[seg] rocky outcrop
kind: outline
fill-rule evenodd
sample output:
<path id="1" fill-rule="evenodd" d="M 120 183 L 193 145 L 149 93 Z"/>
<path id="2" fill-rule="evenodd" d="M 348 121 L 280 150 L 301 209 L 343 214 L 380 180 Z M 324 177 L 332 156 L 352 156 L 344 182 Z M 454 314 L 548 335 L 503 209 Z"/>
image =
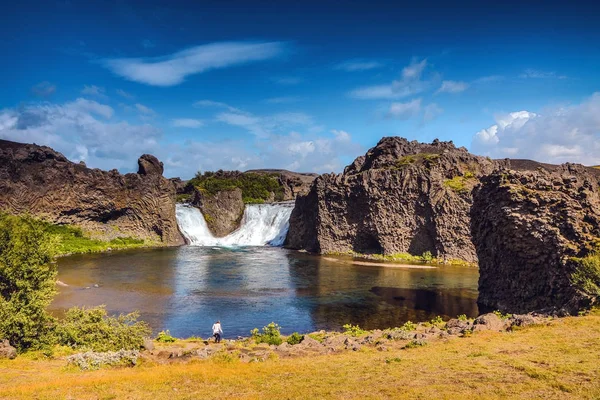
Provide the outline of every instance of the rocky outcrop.
<path id="1" fill-rule="evenodd" d="M 16 348 L 10 345 L 9 341 L 7 340 L 0 340 L 0 359 L 12 359 L 16 358 L 17 354 Z"/>
<path id="2" fill-rule="evenodd" d="M 593 259 L 583 263 L 578 258 L 588 256 L 598 244 L 600 236 L 600 201 L 598 172 L 580 165 L 564 164 L 520 171 L 501 169 L 482 179 L 481 187 L 474 191 L 474 202 L 471 212 L 472 233 L 479 260 L 480 277 L 479 284 L 479 308 L 497 309 L 507 312 L 524 312 L 552 308 L 575 312 L 594 303 L 600 295 L 600 270 Z"/>
<path id="3" fill-rule="evenodd" d="M 245 206 L 242 196 L 242 190 L 238 188 L 220 191 L 213 195 L 207 195 L 201 190 L 194 188 L 191 200 L 191 204 L 199 208 L 203 215 L 209 229 L 215 237 L 224 237 L 238 228 L 243 217 Z"/>
<path id="4" fill-rule="evenodd" d="M 28 213 L 53 223 L 77 225 L 93 237 L 106 240 L 124 236 L 130 236 L 144 239 L 154 244 L 171 245 L 183 244 L 183 240 L 177 226 L 175 215 L 175 188 L 163 175 L 163 164 L 151 155 L 142 155 L 138 161 L 139 173 L 120 174 L 117 170 L 105 171 L 87 168 L 84 163 L 72 163 L 63 155 L 48 147 L 0 140 L 0 210 L 15 214 Z"/>
<path id="5" fill-rule="evenodd" d="M 271 169 L 264 169 L 260 170 L 252 170 L 246 171 L 246 173 L 271 174 L 277 175 L 277 178 L 279 183 L 283 189 L 283 196 L 281 201 L 290 201 L 295 200 L 298 196 L 307 194 L 310 189 L 312 183 L 318 175 L 314 173 L 298 173 L 285 170 Z"/>
<path id="6" fill-rule="evenodd" d="M 381 253 L 388 254 L 403 252 L 419 255 L 429 250 L 434 256 L 476 262 L 475 249 L 471 240 L 469 219 L 472 200 L 471 192 L 481 176 L 488 174 L 494 169 L 495 163 L 489 159 L 472 155 L 465 148 L 457 148 L 450 142 L 435 141 L 429 145 L 396 137 L 388 137 L 383 139 L 364 156 L 359 157 L 340 174 L 324 174 L 316 179 L 307 194 L 297 198 L 295 208 L 290 219 L 290 227 L 286 242 L 286 247 L 320 253 L 337 252 Z"/>

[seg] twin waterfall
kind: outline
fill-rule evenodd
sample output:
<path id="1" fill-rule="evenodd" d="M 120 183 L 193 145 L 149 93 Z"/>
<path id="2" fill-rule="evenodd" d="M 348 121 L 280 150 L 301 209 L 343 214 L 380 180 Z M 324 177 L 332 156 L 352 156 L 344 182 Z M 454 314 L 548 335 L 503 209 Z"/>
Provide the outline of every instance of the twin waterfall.
<path id="1" fill-rule="evenodd" d="M 293 207 L 293 203 L 281 203 L 277 204 L 246 205 L 240 228 L 225 237 L 217 238 L 212 235 L 200 210 L 194 207 L 180 204 L 176 204 L 176 216 L 180 230 L 192 246 L 200 246 L 279 246 L 283 245 L 289 226 L 289 220 Z"/>

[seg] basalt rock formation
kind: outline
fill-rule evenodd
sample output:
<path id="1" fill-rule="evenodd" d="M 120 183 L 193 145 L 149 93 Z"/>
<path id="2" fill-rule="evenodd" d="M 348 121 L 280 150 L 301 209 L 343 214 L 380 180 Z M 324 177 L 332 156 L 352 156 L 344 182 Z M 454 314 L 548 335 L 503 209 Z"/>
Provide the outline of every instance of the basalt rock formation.
<path id="1" fill-rule="evenodd" d="M 471 212 L 472 235 L 479 260 L 480 277 L 479 284 L 479 308 L 496 309 L 512 313 L 548 309 L 563 309 L 571 313 L 597 302 L 600 295 L 600 259 L 592 256 L 600 238 L 600 214 L 599 171 L 574 164 L 565 164 L 560 166 L 540 165 L 536 167 L 532 163 L 531 168 L 520 167 L 528 170 L 501 169 L 482 179 L 481 186 L 474 191 L 474 202 Z M 521 162 L 508 162 L 509 167 L 519 166 Z"/>
<path id="2" fill-rule="evenodd" d="M 388 137 L 383 139 L 364 156 L 359 157 L 340 174 L 327 174 L 319 176 L 313 183 L 308 194 L 297 197 L 295 208 L 290 219 L 290 227 L 286 242 L 286 247 L 320 253 L 342 252 L 377 253 L 390 254 L 402 252 L 418 255 L 428 251 L 440 258 L 459 259 L 475 263 L 477 259 L 470 232 L 470 211 L 472 200 L 472 188 L 479 183 L 479 178 L 490 173 L 496 165 L 492 160 L 470 154 L 465 148 L 457 148 L 450 142 L 435 141 L 429 145 L 396 137 Z"/>
<path id="3" fill-rule="evenodd" d="M 144 239 L 154 244 L 169 245 L 183 244 L 183 239 L 178 228 L 175 216 L 175 186 L 162 176 L 164 165 L 151 155 L 143 155 L 138 161 L 139 173 L 120 174 L 117 170 L 105 171 L 87 168 L 84 163 L 73 163 L 63 155 L 48 147 L 0 140 L 0 210 L 15 214 L 28 213 L 53 223 L 77 225 L 93 237 L 105 240 L 126 236 Z"/>
<path id="4" fill-rule="evenodd" d="M 190 203 L 200 209 L 203 215 L 209 229 L 215 237 L 224 237 L 237 229 L 240 225 L 244 213 L 245 205 L 242 196 L 242 190 L 238 188 L 234 188 L 230 190 L 222 190 L 213 195 L 207 194 L 196 188 L 193 188 L 193 192 Z"/>

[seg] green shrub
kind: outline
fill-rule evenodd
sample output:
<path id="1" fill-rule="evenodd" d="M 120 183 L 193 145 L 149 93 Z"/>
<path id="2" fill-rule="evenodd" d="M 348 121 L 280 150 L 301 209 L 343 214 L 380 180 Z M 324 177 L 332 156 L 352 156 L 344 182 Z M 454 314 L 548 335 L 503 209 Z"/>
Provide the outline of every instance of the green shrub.
<path id="1" fill-rule="evenodd" d="M 44 224 L 30 217 L 19 217 L 0 214 L 0 338 L 8 339 L 20 352 L 29 349 L 42 348 L 52 343 L 54 319 L 46 311 L 55 293 L 55 284 L 57 272 L 56 265 L 52 260 L 56 241 L 44 229 Z"/>
<path id="2" fill-rule="evenodd" d="M 191 195 L 189 194 L 178 194 L 176 197 L 176 202 L 179 203 L 184 203 L 189 201 L 191 197 Z"/>
<path id="3" fill-rule="evenodd" d="M 435 259 L 430 251 L 427 251 L 422 254 L 421 258 L 423 262 L 431 262 Z"/>
<path id="4" fill-rule="evenodd" d="M 408 349 L 425 346 L 427 343 L 427 342 L 417 339 L 413 339 L 415 340 L 412 340 L 403 347 L 404 349 Z"/>
<path id="5" fill-rule="evenodd" d="M 221 171 L 213 172 L 208 171 L 203 174 L 199 172 L 194 177 L 189 183 L 199 189 L 205 194 L 213 196 L 222 191 L 229 191 L 237 188 L 241 189 L 244 203 L 262 203 L 268 200 L 273 192 L 275 201 L 280 201 L 284 199 L 283 186 L 280 184 L 277 173 L 258 173 L 250 172 L 242 173 L 238 171 L 228 172 L 220 170 Z"/>
<path id="6" fill-rule="evenodd" d="M 417 326 L 413 322 L 409 321 L 405 322 L 400 328 L 400 329 L 408 332 L 408 331 L 412 331 L 416 330 Z"/>
<path id="7" fill-rule="evenodd" d="M 497 315 L 499 318 L 504 320 L 509 318 L 512 317 L 512 314 L 505 314 L 498 310 L 494 310 L 496 311 L 493 311 L 493 314 Z"/>
<path id="8" fill-rule="evenodd" d="M 304 338 L 304 335 L 300 335 L 298 332 L 294 332 L 286 340 L 288 344 L 293 345 L 299 344 Z"/>
<path id="9" fill-rule="evenodd" d="M 145 337 L 149 337 L 151 330 L 145 322 L 136 320 L 140 316 L 137 312 L 115 316 L 108 316 L 104 306 L 93 308 L 75 307 L 68 310 L 64 319 L 57 325 L 57 335 L 60 344 L 76 348 L 81 348 L 100 352 L 139 349 L 142 345 Z"/>
<path id="10" fill-rule="evenodd" d="M 468 319 L 466 315 L 467 314 L 460 314 L 462 315 L 458 315 L 457 318 L 460 321 L 467 321 Z"/>
<path id="11" fill-rule="evenodd" d="M 262 328 L 262 333 L 259 332 L 258 328 L 252 329 L 251 334 L 257 344 L 260 343 L 266 343 L 270 345 L 280 345 L 282 342 L 280 331 L 280 326 L 272 321 L 271 323 L 266 326 Z"/>
<path id="12" fill-rule="evenodd" d="M 362 329 L 357 325 L 345 324 L 344 326 L 343 324 L 344 332 L 345 334 L 356 337 L 366 333 L 366 331 Z"/>
<path id="13" fill-rule="evenodd" d="M 86 237 L 80 228 L 67 225 L 55 225 L 44 222 L 39 222 L 45 226 L 45 231 L 55 238 L 55 250 L 58 255 L 67 254 L 72 254 L 87 253 L 105 251 L 109 249 L 120 249 L 141 247 L 145 245 L 144 239 L 138 239 L 130 237 L 120 237 L 107 241 L 93 239 Z"/>
<path id="14" fill-rule="evenodd" d="M 431 325 L 439 327 L 440 325 L 444 325 L 445 324 L 443 320 L 440 316 L 437 316 L 430 321 Z"/>
<path id="15" fill-rule="evenodd" d="M 584 258 L 575 258 L 571 260 L 577 264 L 577 270 L 572 274 L 571 279 L 573 285 L 577 287 L 585 293 L 591 296 L 600 296 L 600 253 L 595 252 Z"/>
<path id="16" fill-rule="evenodd" d="M 165 330 L 167 331 L 163 331 L 159 332 L 155 340 L 162 343 L 172 343 L 176 341 L 177 339 L 171 335 L 169 330 Z"/>

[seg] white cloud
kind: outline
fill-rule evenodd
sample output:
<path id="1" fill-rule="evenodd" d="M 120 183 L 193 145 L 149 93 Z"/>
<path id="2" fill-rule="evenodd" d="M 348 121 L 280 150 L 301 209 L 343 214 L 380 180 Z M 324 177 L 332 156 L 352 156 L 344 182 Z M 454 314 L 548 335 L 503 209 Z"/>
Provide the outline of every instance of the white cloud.
<path id="1" fill-rule="evenodd" d="M 39 83 L 32 87 L 31 90 L 34 95 L 41 97 L 46 97 L 50 96 L 56 92 L 56 86 L 47 81 L 46 81 Z"/>
<path id="2" fill-rule="evenodd" d="M 276 133 L 297 127 L 311 128 L 315 128 L 314 122 L 311 116 L 303 113 L 279 113 L 266 116 L 257 116 L 247 112 L 238 109 L 234 109 L 227 112 L 220 113 L 216 116 L 216 120 L 227 124 L 243 128 L 260 138 L 265 138 Z"/>
<path id="3" fill-rule="evenodd" d="M 446 80 L 448 81 L 443 81 L 441 87 L 435 92 L 438 93 L 459 93 L 464 91 L 469 87 L 468 83 L 462 81 L 458 81 Z"/>
<path id="4" fill-rule="evenodd" d="M 579 104 L 566 107 L 557 107 L 548 109 L 538 114 L 526 111 L 521 111 L 499 116 L 495 124 L 476 133 L 473 138 L 472 147 L 473 152 L 497 158 L 511 157 L 516 158 L 528 158 L 538 161 L 552 163 L 577 162 L 589 165 L 595 165 L 600 164 L 600 93 L 595 93 L 589 98 Z"/>
<path id="5" fill-rule="evenodd" d="M 397 102 L 392 103 L 388 111 L 388 116 L 395 118 L 402 119 L 408 119 L 416 115 L 420 112 L 421 108 L 421 98 L 418 98 L 405 103 Z"/>
<path id="6" fill-rule="evenodd" d="M 112 122 L 113 109 L 109 106 L 85 99 L 77 99 L 76 101 L 60 104 L 32 104 L 14 109 L 7 109 L 0 111 L 0 138 L 21 142 L 48 145 L 63 153 L 73 161 L 85 161 L 89 166 L 107 169 L 117 168 L 127 171 L 135 170 L 137 157 L 144 153 L 153 153 L 157 148 L 157 142 L 161 135 L 161 131 L 149 125 L 132 125 L 124 121 Z"/>
<path id="7" fill-rule="evenodd" d="M 175 127 L 192 128 L 198 128 L 203 126 L 204 122 L 203 121 L 196 119 L 184 118 L 182 119 L 173 119 L 171 124 Z"/>
<path id="8" fill-rule="evenodd" d="M 518 76 L 524 79 L 530 78 L 535 79 L 567 79 L 567 76 L 560 75 L 553 71 L 542 71 L 534 69 L 526 69 L 523 73 Z"/>
<path id="9" fill-rule="evenodd" d="M 204 72 L 209 70 L 227 67 L 255 61 L 265 60 L 275 57 L 283 52 L 284 46 L 282 42 L 223 42 L 197 46 L 162 57 L 150 58 L 131 58 L 109 59 L 102 61 L 103 65 L 109 69 L 115 74 L 131 81 L 156 86 L 173 86 L 182 83 L 187 76 Z"/>
<path id="10" fill-rule="evenodd" d="M 148 116 L 155 115 L 155 111 L 148 107 L 142 104 L 138 103 L 136 103 L 135 106 L 138 111 L 143 114 Z"/>
<path id="11" fill-rule="evenodd" d="M 382 63 L 376 61 L 360 60 L 350 60 L 335 66 L 334 69 L 343 70 L 349 72 L 363 71 L 370 70 L 383 67 Z"/>
<path id="12" fill-rule="evenodd" d="M 502 79 L 503 81 L 504 77 L 500 75 L 491 75 L 489 76 L 484 76 L 476 79 L 471 82 L 474 84 L 483 84 L 501 81 Z"/>
<path id="13" fill-rule="evenodd" d="M 205 107 L 209 107 L 224 108 L 230 111 L 235 112 L 240 112 L 242 111 L 237 108 L 233 107 L 225 103 L 216 101 L 208 100 L 201 100 L 194 103 L 193 102 L 193 106 L 197 108 Z"/>
<path id="14" fill-rule="evenodd" d="M 130 100 L 136 98 L 133 95 L 121 89 L 117 89 L 116 92 L 116 93 L 122 97 Z"/>
<path id="15" fill-rule="evenodd" d="M 105 93 L 105 89 L 103 87 L 99 87 L 94 85 L 84 85 L 84 87 L 81 91 L 81 94 L 86 95 L 96 96 L 103 97 Z"/>
<path id="16" fill-rule="evenodd" d="M 401 78 L 393 81 L 389 84 L 366 86 L 357 88 L 349 93 L 349 96 L 360 99 L 398 99 L 415 95 L 429 89 L 433 83 L 433 79 L 423 80 L 422 78 L 424 71 L 428 64 L 426 60 L 418 61 L 414 60 L 402 70 Z"/>

